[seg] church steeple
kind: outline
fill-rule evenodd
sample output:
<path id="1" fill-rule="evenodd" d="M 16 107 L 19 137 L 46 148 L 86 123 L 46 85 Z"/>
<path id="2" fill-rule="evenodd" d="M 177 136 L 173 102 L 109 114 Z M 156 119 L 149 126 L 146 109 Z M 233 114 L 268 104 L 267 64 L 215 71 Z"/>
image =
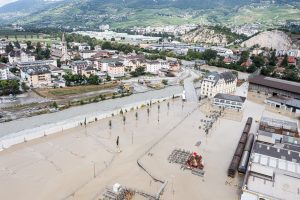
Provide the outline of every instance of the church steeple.
<path id="1" fill-rule="evenodd" d="M 62 40 L 60 41 L 65 42 L 65 34 L 63 32 L 62 36 Z"/>

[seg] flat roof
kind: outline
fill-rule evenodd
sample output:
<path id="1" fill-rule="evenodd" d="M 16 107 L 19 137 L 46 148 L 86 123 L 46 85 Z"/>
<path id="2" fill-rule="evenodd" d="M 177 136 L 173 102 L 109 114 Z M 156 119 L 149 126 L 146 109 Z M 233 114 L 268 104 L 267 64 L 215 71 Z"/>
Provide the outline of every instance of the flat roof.
<path id="1" fill-rule="evenodd" d="M 238 102 L 242 102 L 241 103 L 245 102 L 246 98 L 246 97 L 239 96 L 235 95 L 226 94 L 222 93 L 219 93 L 215 95 L 214 98 L 222 99 L 227 100 Z"/>
<path id="2" fill-rule="evenodd" d="M 255 142 L 253 148 L 253 152 L 256 153 L 267 156 L 271 157 L 288 161 L 300 164 L 300 153 L 299 151 L 298 153 L 296 148 L 292 150 L 293 149 L 285 149 L 281 147 L 276 147 L 271 145 L 259 143 L 260 142 Z"/>
<path id="3" fill-rule="evenodd" d="M 260 85 L 273 88 L 290 92 L 298 94 L 300 94 L 300 83 L 278 79 L 259 75 L 249 79 L 249 83 L 252 84 Z"/>
<path id="4" fill-rule="evenodd" d="M 274 172 L 274 180 L 269 180 L 262 177 L 257 176 L 254 174 L 250 173 L 247 180 L 247 190 L 252 191 L 273 199 L 297 199 L 299 198 L 300 182 L 299 177 L 297 177 L 291 176 L 279 170 L 274 170 L 272 169 L 273 168 L 261 166 L 265 169 L 260 171 L 265 172 L 268 174 L 272 172 Z M 260 166 L 262 165 L 257 165 Z"/>

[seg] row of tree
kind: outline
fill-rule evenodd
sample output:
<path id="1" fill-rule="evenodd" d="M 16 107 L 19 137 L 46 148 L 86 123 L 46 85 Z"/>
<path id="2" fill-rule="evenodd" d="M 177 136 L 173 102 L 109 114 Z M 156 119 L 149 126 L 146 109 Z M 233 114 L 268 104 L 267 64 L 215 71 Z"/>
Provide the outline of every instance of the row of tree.
<path id="1" fill-rule="evenodd" d="M 87 77 L 84 75 L 67 73 L 62 77 L 65 79 L 66 83 L 67 86 L 82 85 L 97 85 L 101 83 L 102 83 L 102 79 L 98 78 L 100 77 L 96 75 L 91 75 L 88 77 Z M 111 77 L 110 76 L 106 76 L 106 81 L 110 81 L 111 79 Z"/>

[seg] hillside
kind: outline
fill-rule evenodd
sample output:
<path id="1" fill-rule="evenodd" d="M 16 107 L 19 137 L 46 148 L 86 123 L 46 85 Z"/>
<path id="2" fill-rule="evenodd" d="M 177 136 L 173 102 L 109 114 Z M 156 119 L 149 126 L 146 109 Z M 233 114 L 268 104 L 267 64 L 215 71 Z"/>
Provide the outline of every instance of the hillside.
<path id="1" fill-rule="evenodd" d="M 12 23 L 16 22 L 23 25 L 46 27 L 53 27 L 70 26 L 68 27 L 95 29 L 101 24 L 109 24 L 115 28 L 119 27 L 142 26 L 155 25 L 192 23 L 201 24 L 220 24 L 227 25 L 240 24 L 261 20 L 264 25 L 273 27 L 288 20 L 298 19 L 300 15 L 300 10 L 294 7 L 296 0 L 277 0 L 275 4 L 264 4 L 260 5 L 261 0 L 164 0 L 59 0 L 20 0 L 0 8 L 3 12 L 0 11 L 0 20 L 3 23 Z M 267 20 L 266 24 L 263 20 Z"/>
<path id="2" fill-rule="evenodd" d="M 207 27 L 201 27 L 197 29 L 182 36 L 181 39 L 185 42 L 197 43 L 201 43 L 225 45 L 229 42 L 228 41 L 225 34 L 217 33 L 212 29 Z"/>
<path id="3" fill-rule="evenodd" d="M 30 15 L 30 14 L 43 12 L 44 9 L 47 9 L 57 5 L 62 1 L 60 0 L 20 0 L 13 2 L 0 7 L 0 19 L 5 22 L 14 22 L 16 19 L 25 17 Z"/>
<path id="4" fill-rule="evenodd" d="M 263 32 L 257 35 L 242 43 L 241 45 L 247 47 L 251 47 L 258 44 L 262 47 L 277 49 L 286 50 L 291 48 L 293 44 L 291 38 L 284 32 L 275 30 L 273 31 L 269 31 Z"/>

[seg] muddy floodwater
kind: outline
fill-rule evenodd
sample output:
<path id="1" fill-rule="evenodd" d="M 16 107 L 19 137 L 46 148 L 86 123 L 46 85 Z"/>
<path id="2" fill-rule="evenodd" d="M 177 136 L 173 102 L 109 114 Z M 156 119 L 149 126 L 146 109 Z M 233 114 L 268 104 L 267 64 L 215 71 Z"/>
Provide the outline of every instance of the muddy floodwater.
<path id="1" fill-rule="evenodd" d="M 47 200 L 74 199 L 79 200 L 100 199 L 106 188 L 118 183 L 126 187 L 131 188 L 155 195 L 161 187 L 162 183 L 153 179 L 168 182 L 161 199 L 226 200 L 238 199 L 240 195 L 243 176 L 239 175 L 234 179 L 228 179 L 227 170 L 248 116 L 258 119 L 263 115 L 284 119 L 280 115 L 268 112 L 263 105 L 247 101 L 240 120 L 235 120 L 219 118 L 216 122 L 207 136 L 201 128 L 201 119 L 207 118 L 197 103 L 188 101 L 184 103 L 179 99 L 153 104 L 150 108 L 145 107 L 112 117 L 106 118 L 93 123 L 56 133 L 52 135 L 19 144 L 0 152 L 0 199 L 40 199 Z M 204 169 L 204 176 L 193 175 L 190 170 L 182 170 L 180 165 L 169 163 L 168 157 L 174 149 L 182 149 L 187 151 L 196 152 L 203 157 Z M 48 116 L 50 121 L 57 120 L 101 109 L 109 109 L 109 106 L 117 106 L 122 103 L 129 103 L 134 98 L 142 99 L 162 95 L 159 91 L 154 91 L 158 93 L 147 94 L 109 101 L 77 107 L 81 110 L 68 110 Z M 45 123 L 46 116 L 15 121 L 22 124 L 23 128 L 34 126 L 41 123 Z M 175 87 L 168 90 L 169 94 L 178 92 L 182 89 Z M 254 122 L 250 132 L 255 132 L 259 125 Z M 9 130 L 9 125 L 1 126 L 2 131 Z M 116 140 L 119 135 L 119 149 L 116 144 Z M 13 127 L 13 130 L 17 130 L 21 127 Z"/>

